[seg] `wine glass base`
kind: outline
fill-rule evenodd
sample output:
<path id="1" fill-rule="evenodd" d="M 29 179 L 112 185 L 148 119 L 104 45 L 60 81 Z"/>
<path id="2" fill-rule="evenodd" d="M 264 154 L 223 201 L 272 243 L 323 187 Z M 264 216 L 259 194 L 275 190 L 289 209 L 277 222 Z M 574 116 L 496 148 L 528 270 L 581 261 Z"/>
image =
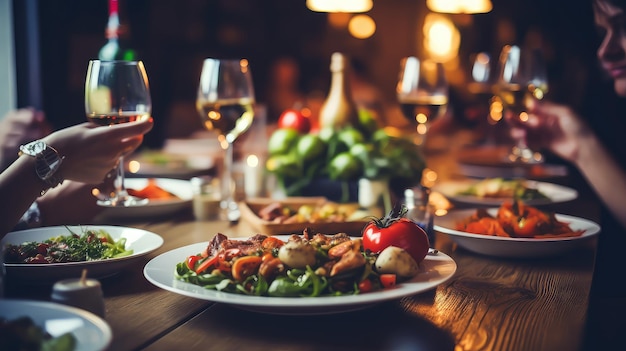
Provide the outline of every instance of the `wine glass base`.
<path id="1" fill-rule="evenodd" d="M 143 206 L 149 204 L 149 199 L 135 197 L 133 196 L 124 196 L 126 197 L 112 198 L 104 200 L 98 200 L 97 203 L 99 206 L 108 207 L 128 207 Z"/>
<path id="2" fill-rule="evenodd" d="M 506 157 L 505 161 L 512 163 L 523 164 L 540 164 L 544 162 L 544 158 L 542 154 L 538 152 L 535 152 L 527 148 L 513 147 L 511 151 L 507 157 Z"/>

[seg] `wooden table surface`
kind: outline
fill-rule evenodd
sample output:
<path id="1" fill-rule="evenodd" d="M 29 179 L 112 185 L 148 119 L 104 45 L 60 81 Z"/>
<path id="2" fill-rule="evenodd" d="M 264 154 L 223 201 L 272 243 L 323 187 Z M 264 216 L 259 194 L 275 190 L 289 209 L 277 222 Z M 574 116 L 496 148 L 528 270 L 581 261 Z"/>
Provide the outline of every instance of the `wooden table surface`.
<path id="1" fill-rule="evenodd" d="M 106 320 L 112 329 L 113 337 L 109 350 L 337 350 L 534 350 L 578 350 L 582 342 L 594 261 L 595 239 L 587 246 L 559 257 L 523 260 L 495 258 L 475 254 L 456 247 L 445 234 L 438 233 L 435 247 L 453 258 L 459 267 L 450 280 L 430 291 L 349 313 L 309 316 L 291 316 L 264 314 L 246 311 L 232 306 L 188 297 L 161 289 L 148 282 L 143 275 L 143 267 L 151 259 L 165 252 L 187 245 L 210 240 L 217 233 L 235 237 L 248 237 L 256 232 L 243 222 L 233 226 L 221 221 L 194 221 L 190 210 L 170 217 L 122 224 L 151 231 L 164 237 L 164 245 L 118 275 L 101 280 L 105 298 Z M 9 281 L 5 296 L 45 300 L 49 298 L 50 286 L 30 285 Z M 590 202 L 581 197 L 573 202 L 555 207 L 562 213 L 593 217 Z"/>

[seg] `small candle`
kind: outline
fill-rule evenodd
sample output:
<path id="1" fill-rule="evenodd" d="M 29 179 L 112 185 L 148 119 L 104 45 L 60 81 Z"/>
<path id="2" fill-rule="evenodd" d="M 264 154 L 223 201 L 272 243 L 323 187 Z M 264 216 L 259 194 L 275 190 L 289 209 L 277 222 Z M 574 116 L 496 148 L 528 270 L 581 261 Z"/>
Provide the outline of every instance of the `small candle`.
<path id="1" fill-rule="evenodd" d="M 86 278 L 86 270 L 83 270 L 81 278 L 75 278 L 58 281 L 53 286 L 51 297 L 52 301 L 86 310 L 104 318 L 105 312 L 103 294 L 100 282 L 98 280 Z"/>
<path id="2" fill-rule="evenodd" d="M 257 197 L 261 195 L 263 187 L 263 170 L 258 156 L 253 154 L 249 154 L 246 159 L 244 166 L 244 181 L 245 193 L 247 197 Z"/>

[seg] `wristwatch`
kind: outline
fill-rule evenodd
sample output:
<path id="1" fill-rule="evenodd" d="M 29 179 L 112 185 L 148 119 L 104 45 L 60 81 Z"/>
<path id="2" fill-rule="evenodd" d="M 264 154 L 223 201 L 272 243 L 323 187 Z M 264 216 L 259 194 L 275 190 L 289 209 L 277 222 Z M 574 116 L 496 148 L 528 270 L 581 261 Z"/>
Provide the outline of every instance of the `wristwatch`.
<path id="1" fill-rule="evenodd" d="M 63 182 L 63 178 L 58 172 L 65 156 L 60 156 L 57 150 L 40 140 L 38 140 L 21 146 L 18 154 L 20 156 L 25 154 L 36 158 L 36 163 L 35 170 L 38 177 L 51 188 L 54 188 Z M 44 189 L 41 193 L 42 196 L 48 189 Z"/>

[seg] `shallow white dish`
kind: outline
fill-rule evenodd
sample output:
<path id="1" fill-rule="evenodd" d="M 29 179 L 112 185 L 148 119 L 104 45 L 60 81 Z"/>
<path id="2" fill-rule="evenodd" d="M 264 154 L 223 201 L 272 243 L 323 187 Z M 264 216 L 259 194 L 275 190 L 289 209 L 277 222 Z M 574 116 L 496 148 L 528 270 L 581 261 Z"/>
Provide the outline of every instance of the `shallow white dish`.
<path id="1" fill-rule="evenodd" d="M 124 158 L 127 162 L 125 165 L 127 175 L 132 175 L 136 177 L 165 177 L 181 179 L 188 179 L 196 175 L 208 172 L 215 166 L 214 159 L 211 155 L 201 154 L 194 154 L 195 149 L 191 149 L 192 152 L 176 154 L 164 151 L 157 151 L 153 150 L 141 152 Z"/>
<path id="2" fill-rule="evenodd" d="M 399 284 L 390 289 L 358 295 L 326 297 L 298 298 L 263 297 L 242 295 L 222 292 L 206 289 L 200 286 L 180 281 L 174 277 L 176 263 L 182 262 L 189 256 L 200 252 L 207 247 L 208 242 L 190 245 L 169 251 L 158 256 L 149 261 L 144 268 L 144 274 L 148 281 L 160 288 L 186 296 L 232 305 L 239 308 L 252 311 L 273 314 L 298 315 L 331 314 L 362 309 L 381 302 L 413 295 L 430 290 L 450 279 L 454 274 L 457 268 L 455 261 L 444 253 L 439 252 L 434 255 L 428 255 L 420 265 L 420 273 L 410 281 Z M 286 241 L 289 236 L 276 236 Z"/>
<path id="3" fill-rule="evenodd" d="M 575 237 L 551 238 L 512 238 L 469 233 L 454 229 L 457 223 L 475 213 L 476 209 L 450 211 L 447 215 L 434 218 L 434 229 L 442 233 L 448 234 L 453 241 L 463 248 L 476 253 L 492 256 L 512 258 L 529 258 L 553 256 L 564 253 L 584 245 L 587 241 L 600 232 L 600 226 L 590 220 L 566 215 L 556 214 L 557 220 L 569 223 L 571 230 L 586 230 L 581 236 Z M 494 216 L 497 212 L 497 208 L 489 208 L 488 213 Z"/>
<path id="4" fill-rule="evenodd" d="M 502 204 L 506 200 L 510 200 L 511 198 L 480 197 L 476 196 L 459 194 L 459 192 L 464 191 L 481 180 L 469 179 L 468 180 L 450 181 L 443 182 L 434 186 L 432 190 L 440 193 L 451 201 L 478 205 L 495 206 Z M 524 203 L 534 206 L 571 201 L 578 197 L 578 193 L 575 189 L 551 183 L 529 180 L 527 180 L 527 185 L 532 188 L 536 189 L 548 197 L 547 199 L 541 199 L 525 200 Z"/>
<path id="5" fill-rule="evenodd" d="M 10 321 L 20 317 L 30 317 L 34 323 L 54 337 L 70 332 L 73 334 L 77 341 L 75 351 L 93 351 L 106 350 L 110 343 L 112 338 L 112 332 L 110 326 L 101 318 L 85 310 L 50 302 L 36 301 L 13 299 L 0 299 L 0 317 Z"/>
<path id="6" fill-rule="evenodd" d="M 44 264 L 28 264 L 6 263 L 5 267 L 8 278 L 35 283 L 48 283 L 63 279 L 80 277 L 83 269 L 87 269 L 88 277 L 97 278 L 104 278 L 118 273 L 125 267 L 162 246 L 164 238 L 154 233 L 140 229 L 117 226 L 87 225 L 83 226 L 55 226 L 38 228 L 8 233 L 0 242 L 0 246 L 3 250 L 6 244 L 18 245 L 25 242 L 34 241 L 40 242 L 59 235 L 69 235 L 68 229 L 76 233 L 81 233 L 87 229 L 102 229 L 106 231 L 115 239 L 126 238 L 126 249 L 133 249 L 133 254 L 125 257 L 94 261 Z"/>
<path id="7" fill-rule="evenodd" d="M 162 178 L 153 178 L 158 186 L 167 191 L 179 197 L 175 199 L 162 199 L 152 200 L 146 205 L 127 207 L 106 207 L 98 217 L 98 221 L 110 219 L 135 219 L 140 218 L 155 217 L 173 214 L 191 207 L 193 195 L 192 189 L 190 181 L 185 180 Z M 125 181 L 126 188 L 139 190 L 148 185 L 149 178 L 126 178 Z"/>

